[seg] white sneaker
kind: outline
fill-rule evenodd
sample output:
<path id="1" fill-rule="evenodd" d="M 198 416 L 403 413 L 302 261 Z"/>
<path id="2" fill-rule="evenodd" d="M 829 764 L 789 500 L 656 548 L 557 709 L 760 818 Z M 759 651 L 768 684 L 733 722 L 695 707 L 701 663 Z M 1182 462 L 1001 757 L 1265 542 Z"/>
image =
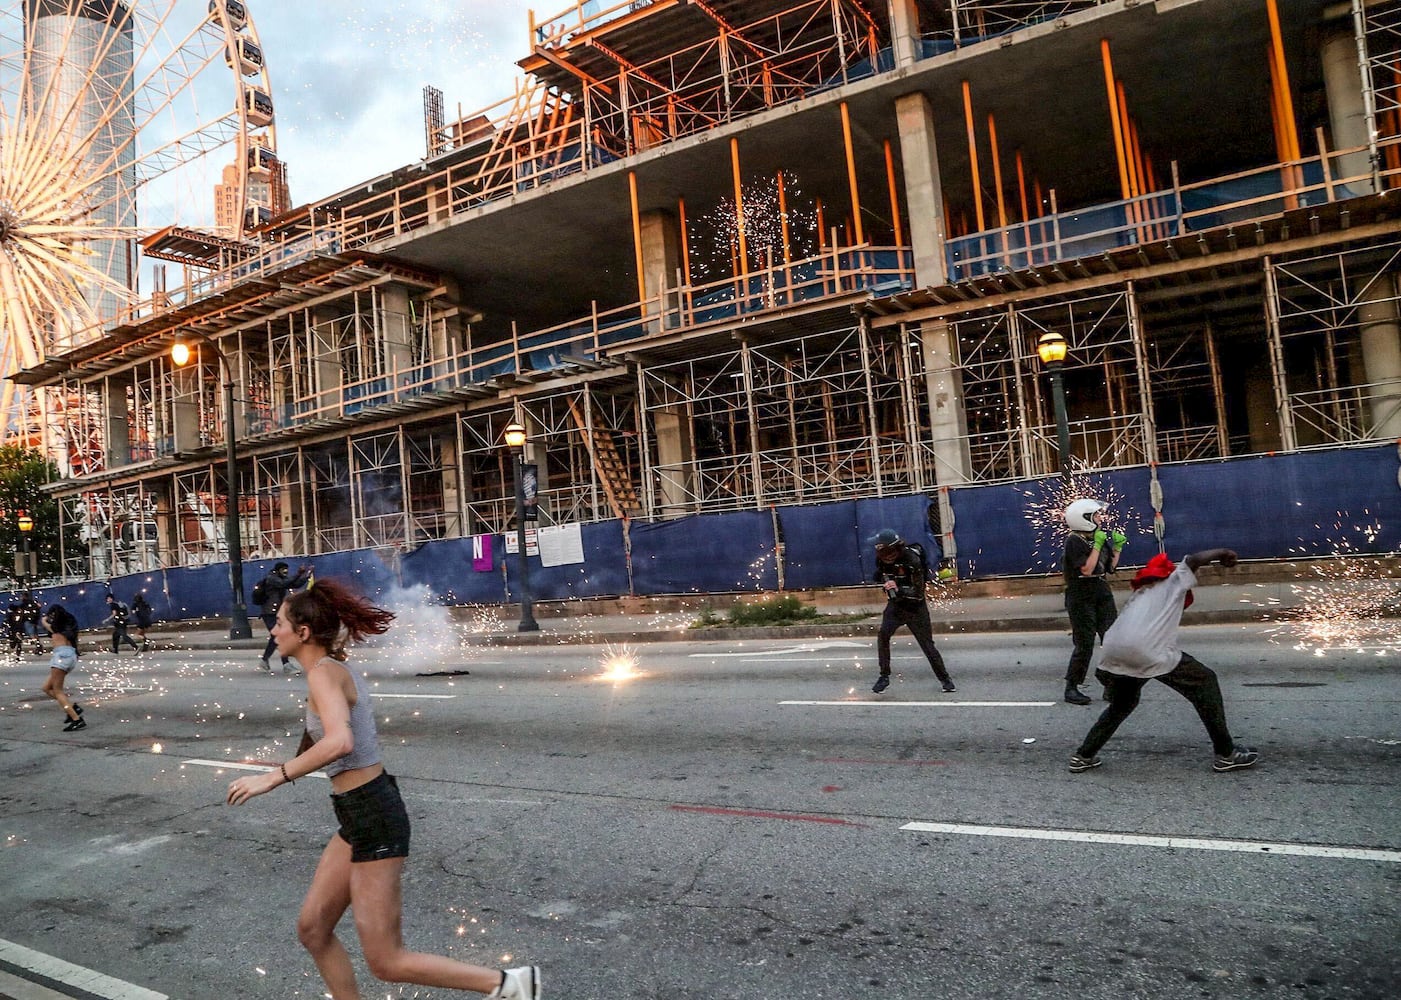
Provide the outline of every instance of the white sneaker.
<path id="1" fill-rule="evenodd" d="M 260 669 L 267 673 L 272 673 L 273 671 L 269 661 L 265 658 L 260 658 L 258 662 Z"/>
<path id="2" fill-rule="evenodd" d="M 293 661 L 283 662 L 282 669 L 284 674 L 290 676 L 302 676 L 302 671 Z"/>
<path id="3" fill-rule="evenodd" d="M 541 993 L 541 979 L 538 967 L 532 966 L 504 970 L 504 979 L 500 986 L 487 997 L 502 1000 L 539 1000 Z"/>

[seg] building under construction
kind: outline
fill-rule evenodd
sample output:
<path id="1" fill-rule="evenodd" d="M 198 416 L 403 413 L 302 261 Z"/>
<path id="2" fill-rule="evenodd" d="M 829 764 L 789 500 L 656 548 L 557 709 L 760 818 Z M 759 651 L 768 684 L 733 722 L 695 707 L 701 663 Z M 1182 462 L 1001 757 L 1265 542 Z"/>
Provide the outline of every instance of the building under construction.
<path id="1" fill-rule="evenodd" d="M 311 556 L 336 568 L 390 573 L 461 601 L 501 602 L 516 591 L 501 537 L 515 525 L 514 455 L 502 442 L 508 423 L 526 426 L 525 459 L 539 468 L 536 598 L 834 586 L 863 580 L 867 536 L 886 524 L 930 537 L 966 576 L 1047 570 L 1037 504 L 1054 513 L 1064 489 L 1108 490 L 1149 551 L 1228 543 L 1247 556 L 1278 559 L 1333 542 L 1364 521 L 1369 545 L 1396 549 L 1401 388 L 1397 274 L 1401 274 L 1401 1 L 1335 0 L 589 0 L 522 27 L 523 80 L 508 99 L 483 111 L 447 113 L 442 93 L 425 90 L 426 158 L 275 219 L 247 242 L 168 230 L 144 247 L 179 269 L 139 317 L 18 377 L 91 400 L 72 440 L 101 443 L 102 467 L 56 488 L 83 541 L 63 554 L 72 579 L 185 569 L 187 598 L 202 566 L 227 560 L 225 434 L 236 433 L 239 523 L 246 557 Z M 1037 342 L 1053 331 L 1065 338 L 1066 449 Z M 202 363 L 181 369 L 169 356 L 176 340 L 202 344 Z M 220 390 L 228 380 L 236 400 L 230 425 Z"/>

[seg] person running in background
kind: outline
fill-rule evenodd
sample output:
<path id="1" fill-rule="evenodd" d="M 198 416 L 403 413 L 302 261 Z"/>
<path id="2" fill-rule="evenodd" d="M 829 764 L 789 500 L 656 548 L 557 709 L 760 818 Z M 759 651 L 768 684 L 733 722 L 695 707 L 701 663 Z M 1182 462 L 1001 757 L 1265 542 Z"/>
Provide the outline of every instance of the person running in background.
<path id="1" fill-rule="evenodd" d="M 1251 767 L 1259 760 L 1258 752 L 1236 745 L 1227 726 L 1219 682 L 1215 673 L 1179 648 L 1180 617 L 1193 600 L 1192 587 L 1197 583 L 1196 570 L 1214 562 L 1228 568 L 1237 565 L 1237 554 L 1230 549 L 1218 548 L 1188 555 L 1178 566 L 1164 555 L 1155 555 L 1132 581 L 1134 593 L 1102 639 L 1102 659 L 1097 675 L 1104 681 L 1109 703 L 1071 759 L 1069 769 L 1074 774 L 1100 766 L 1099 751 L 1138 705 L 1143 686 L 1154 678 L 1181 694 L 1193 705 L 1209 734 L 1215 754 L 1213 769 L 1219 772 Z"/>
<path id="2" fill-rule="evenodd" d="M 123 641 L 139 652 L 141 647 L 130 636 L 128 629 L 130 611 L 127 605 L 116 598 L 110 591 L 105 598 L 110 613 L 101 624 L 112 624 L 112 653 L 119 653 L 120 645 Z"/>
<path id="3" fill-rule="evenodd" d="M 313 958 L 333 1000 L 357 1000 L 361 996 L 350 957 L 333 931 L 348 908 L 353 910 L 356 929 L 369 971 L 382 981 L 470 991 L 508 1000 L 540 1000 L 540 973 L 533 965 L 501 971 L 406 949 L 402 940 L 402 871 L 409 852 L 410 824 L 395 778 L 383 768 L 370 693 L 359 672 L 347 669 L 346 643 L 386 632 L 393 615 L 336 581 L 318 580 L 313 587 L 284 601 L 272 630 L 278 652 L 299 661 L 307 680 L 306 732 L 297 756 L 269 772 L 241 777 L 230 783 L 226 802 L 235 806 L 323 768 L 332 785 L 332 803 L 340 828 L 324 849 L 298 919 L 299 938 Z"/>
<path id="4" fill-rule="evenodd" d="M 35 652 L 42 652 L 42 627 L 41 623 L 42 609 L 38 601 L 29 590 L 24 590 L 20 604 L 23 614 L 22 618 L 24 635 L 34 640 Z"/>
<path id="5" fill-rule="evenodd" d="M 42 618 L 41 623 L 50 633 L 52 648 L 49 677 L 43 687 L 44 693 L 58 703 L 63 710 L 67 721 L 63 728 L 66 733 L 86 728 L 83 708 L 69 699 L 64 688 L 68 674 L 77 664 L 77 648 L 78 624 L 76 618 L 59 604 L 54 604 Z"/>
<path id="6" fill-rule="evenodd" d="M 877 645 L 879 676 L 872 689 L 874 693 L 881 693 L 889 686 L 891 669 L 891 636 L 902 625 L 908 627 L 946 693 L 954 692 L 956 688 L 932 639 L 932 628 L 926 596 L 929 569 L 922 545 L 904 542 L 894 529 L 885 528 L 870 540 L 875 544 L 876 562 L 875 579 L 880 582 L 888 598 L 878 635 Z"/>
<path id="7" fill-rule="evenodd" d="M 135 619 L 135 628 L 137 636 L 140 640 L 140 650 L 145 651 L 150 648 L 147 632 L 153 621 L 154 609 L 142 592 L 137 592 L 133 599 L 131 610 Z"/>
<path id="8" fill-rule="evenodd" d="M 1116 619 L 1115 601 L 1107 579 L 1117 568 L 1127 536 L 1116 528 L 1111 535 L 1104 528 L 1105 503 L 1092 499 L 1080 499 L 1068 505 L 1063 514 L 1069 531 L 1065 541 L 1062 568 L 1066 584 L 1065 603 L 1071 628 L 1073 647 L 1065 678 L 1064 701 L 1076 705 L 1088 705 L 1092 700 L 1080 690 L 1088 672 L 1096 636 L 1101 638 Z"/>
<path id="9" fill-rule="evenodd" d="M 25 636 L 22 604 L 15 600 L 6 607 L 4 619 L 5 632 L 7 648 L 10 656 L 18 660 L 22 655 Z"/>
<path id="10" fill-rule="evenodd" d="M 285 562 L 278 561 L 273 568 L 254 588 L 252 596 L 254 603 L 260 605 L 262 619 L 269 632 L 269 637 L 263 653 L 259 660 L 260 668 L 269 673 L 273 672 L 270 663 L 276 644 L 272 633 L 280 606 L 290 592 L 297 590 L 310 578 L 312 568 L 310 564 L 302 564 L 294 577 L 289 577 L 290 566 Z M 296 673 L 296 668 L 285 654 L 282 658 L 283 673 Z"/>

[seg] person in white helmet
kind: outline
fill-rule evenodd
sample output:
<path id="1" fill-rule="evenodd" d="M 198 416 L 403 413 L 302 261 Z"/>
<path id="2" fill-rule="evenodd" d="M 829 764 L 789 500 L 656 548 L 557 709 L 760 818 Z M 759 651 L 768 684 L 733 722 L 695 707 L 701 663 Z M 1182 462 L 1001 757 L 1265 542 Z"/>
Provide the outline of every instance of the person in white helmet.
<path id="1" fill-rule="evenodd" d="M 1106 505 L 1095 499 L 1080 499 L 1068 505 L 1063 514 L 1069 531 L 1065 543 L 1062 568 L 1066 583 L 1065 603 L 1071 627 L 1073 647 L 1065 678 L 1064 701 L 1076 705 L 1089 705 L 1092 699 L 1079 688 L 1085 681 L 1097 636 L 1101 639 L 1117 617 L 1115 601 L 1107 579 L 1117 568 L 1127 538 L 1122 530 L 1107 531 L 1104 525 Z"/>

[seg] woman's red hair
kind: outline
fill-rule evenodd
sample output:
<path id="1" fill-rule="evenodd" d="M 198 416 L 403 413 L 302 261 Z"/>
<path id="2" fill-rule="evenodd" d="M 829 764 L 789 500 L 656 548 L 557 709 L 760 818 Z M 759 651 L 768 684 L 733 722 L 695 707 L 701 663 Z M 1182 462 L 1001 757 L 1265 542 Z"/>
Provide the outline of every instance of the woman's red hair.
<path id="1" fill-rule="evenodd" d="M 310 639 L 325 648 L 337 659 L 344 659 L 346 640 L 359 641 L 371 635 L 384 634 L 395 617 L 394 613 L 373 605 L 366 597 L 333 579 L 318 579 L 304 590 L 289 596 L 284 603 L 287 620 L 294 628 L 304 626 L 311 630 Z"/>

